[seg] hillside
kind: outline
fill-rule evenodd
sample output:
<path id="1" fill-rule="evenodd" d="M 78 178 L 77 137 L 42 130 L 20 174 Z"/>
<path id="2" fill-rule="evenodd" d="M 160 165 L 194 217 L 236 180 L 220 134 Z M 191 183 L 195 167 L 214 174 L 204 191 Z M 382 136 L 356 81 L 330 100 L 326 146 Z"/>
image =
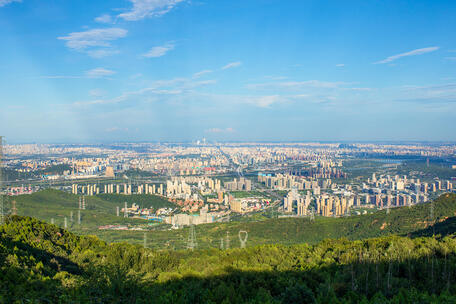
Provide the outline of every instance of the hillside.
<path id="1" fill-rule="evenodd" d="M 115 224 L 124 225 L 136 225 L 147 224 L 144 220 L 126 219 L 122 216 L 116 217 L 116 206 L 123 208 L 125 201 L 130 207 L 133 202 L 147 208 L 152 207 L 156 209 L 164 207 L 175 207 L 172 203 L 160 197 L 152 195 L 116 195 L 104 194 L 96 196 L 88 196 L 85 198 L 86 202 L 86 210 L 81 210 L 81 221 L 82 225 L 78 225 L 77 219 L 79 196 L 60 191 L 54 190 L 44 190 L 28 195 L 22 195 L 10 198 L 10 200 L 15 199 L 18 215 L 31 216 L 49 222 L 53 219 L 55 224 L 61 227 L 64 225 L 64 218 L 67 217 L 68 229 L 74 232 L 86 234 L 93 234 L 98 232 L 98 226 Z M 73 212 L 73 221 L 71 221 L 71 212 Z"/>
<path id="2" fill-rule="evenodd" d="M 447 237 L 441 240 L 430 238 L 410 239 L 406 237 L 392 236 L 361 241 L 337 240 L 327 240 L 314 245 L 264 245 L 246 249 L 182 251 L 156 251 L 125 243 L 108 245 L 95 237 L 79 236 L 32 218 L 15 216 L 9 219 L 7 224 L 0 226 L 0 302 L 63 303 L 175 303 L 416 303 L 454 303 L 456 299 L 456 288 L 454 276 L 456 269 L 456 240 Z"/>
<path id="3" fill-rule="evenodd" d="M 243 230 L 248 232 L 247 246 L 254 246 L 264 244 L 283 244 L 287 245 L 305 243 L 315 244 L 327 238 L 337 239 L 343 237 L 354 240 L 383 236 L 394 234 L 407 235 L 418 230 L 424 229 L 435 222 L 439 222 L 456 215 L 456 194 L 444 194 L 432 203 L 422 204 L 414 206 L 390 209 L 389 213 L 385 210 L 379 211 L 372 214 L 339 218 L 332 218 L 318 217 L 312 222 L 307 218 L 290 218 L 270 219 L 257 222 L 236 222 L 201 225 L 195 227 L 198 244 L 200 248 L 219 248 L 222 237 L 226 243 L 227 231 L 230 236 L 230 243 L 232 247 L 240 247 L 240 242 L 238 236 L 239 231 Z M 154 231 L 149 234 L 149 246 L 155 248 L 172 248 L 181 249 L 185 248 L 189 230 L 189 228 L 173 231 Z M 131 232 L 124 232 L 115 237 L 120 240 L 123 235 L 131 235 Z M 137 241 L 142 240 L 142 234 Z"/>
<path id="4" fill-rule="evenodd" d="M 384 236 L 394 234 L 407 235 L 419 230 L 424 229 L 435 222 L 440 222 L 456 215 L 456 194 L 444 194 L 433 202 L 410 207 L 392 208 L 389 213 L 385 210 L 366 215 L 335 218 L 316 217 L 312 222 L 307 218 L 278 218 L 268 219 L 256 222 L 237 222 L 208 224 L 195 226 L 196 236 L 198 247 L 204 249 L 219 248 L 223 237 L 225 247 L 228 231 L 231 247 L 240 247 L 240 242 L 238 236 L 239 230 L 248 231 L 247 246 L 254 246 L 264 244 L 283 244 L 287 245 L 305 243 L 315 244 L 327 238 L 339 238 L 343 237 L 353 240 Z M 107 242 L 114 242 L 127 241 L 131 243 L 143 244 L 144 232 L 136 231 L 109 231 L 95 229 L 98 225 L 131 223 L 137 225 L 146 224 L 141 220 L 133 220 L 115 216 L 115 207 L 125 200 L 143 204 L 156 204 L 153 206 L 169 206 L 170 203 L 158 197 L 146 196 L 101 195 L 87 198 L 88 210 L 83 211 L 83 224 L 81 228 L 73 223 L 68 229 L 72 231 L 85 234 L 95 234 Z M 33 216 L 48 221 L 54 216 L 56 224 L 62 226 L 64 214 L 68 215 L 71 210 L 76 211 L 77 203 L 77 197 L 63 192 L 46 190 L 31 195 L 17 196 L 18 215 Z M 159 249 L 182 249 L 186 248 L 189 232 L 189 228 L 184 229 L 147 232 L 147 245 L 152 248 Z M 150 201 L 151 198 L 158 201 Z"/>

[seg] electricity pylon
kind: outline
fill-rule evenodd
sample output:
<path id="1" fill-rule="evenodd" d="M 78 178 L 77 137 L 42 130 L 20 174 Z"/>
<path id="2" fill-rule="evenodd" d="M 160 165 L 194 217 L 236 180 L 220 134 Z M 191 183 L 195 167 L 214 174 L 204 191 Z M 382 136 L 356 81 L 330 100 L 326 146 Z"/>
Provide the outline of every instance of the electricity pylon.
<path id="1" fill-rule="evenodd" d="M 191 250 L 193 251 L 197 246 L 196 235 L 194 225 L 192 220 L 191 218 L 190 229 L 187 244 L 187 249 Z"/>

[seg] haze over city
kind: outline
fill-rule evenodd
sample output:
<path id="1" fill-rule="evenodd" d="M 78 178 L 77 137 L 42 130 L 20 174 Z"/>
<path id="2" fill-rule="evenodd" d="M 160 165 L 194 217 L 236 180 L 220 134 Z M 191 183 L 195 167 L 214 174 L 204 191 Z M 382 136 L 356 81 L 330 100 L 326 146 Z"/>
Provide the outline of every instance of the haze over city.
<path id="1" fill-rule="evenodd" d="M 456 6 L 455 1 L 343 1 L 216 1 L 148 0 L 78 1 L 0 0 L 0 105 L 0 128 L 9 143 L 81 143 L 119 141 L 188 141 L 205 138 L 210 141 L 244 141 L 407 140 L 456 141 L 454 115 L 456 111 L 456 39 L 454 34 Z"/>

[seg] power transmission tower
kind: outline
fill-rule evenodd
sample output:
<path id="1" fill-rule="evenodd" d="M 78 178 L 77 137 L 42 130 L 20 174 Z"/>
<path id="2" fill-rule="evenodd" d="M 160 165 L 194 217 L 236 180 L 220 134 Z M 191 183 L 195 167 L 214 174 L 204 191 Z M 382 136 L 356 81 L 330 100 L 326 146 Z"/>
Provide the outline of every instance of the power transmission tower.
<path id="1" fill-rule="evenodd" d="M 143 247 L 146 248 L 147 248 L 147 235 L 148 234 L 144 233 L 143 242 Z"/>
<path id="2" fill-rule="evenodd" d="M 227 231 L 226 236 L 226 249 L 229 249 L 230 247 L 230 240 L 229 231 Z"/>
<path id="3" fill-rule="evenodd" d="M 190 230 L 187 243 L 187 249 L 191 250 L 193 251 L 197 246 L 196 235 L 194 225 L 192 219 L 189 221 L 191 221 L 190 226 Z"/>
<path id="4" fill-rule="evenodd" d="M 86 209 L 85 196 L 83 196 L 82 199 L 82 210 L 85 210 Z"/>
<path id="5" fill-rule="evenodd" d="M 64 217 L 64 228 L 67 229 L 67 217 Z"/>
<path id="6" fill-rule="evenodd" d="M 14 199 L 12 202 L 11 214 L 13 215 L 17 215 L 17 211 L 16 202 Z"/>
<path id="7" fill-rule="evenodd" d="M 127 218 L 128 217 L 127 208 L 127 202 L 125 202 L 124 205 L 124 218 Z"/>
<path id="8" fill-rule="evenodd" d="M 119 212 L 120 214 L 119 210 L 120 212 L 119 207 L 118 205 L 116 208 L 116 214 L 118 218 L 119 216 Z"/>
<path id="9" fill-rule="evenodd" d="M 78 210 L 78 225 L 82 224 L 81 223 L 81 212 L 82 211 Z"/>
<path id="10" fill-rule="evenodd" d="M 73 211 L 71 211 L 70 214 L 70 222 L 73 222 Z"/>
<path id="11" fill-rule="evenodd" d="M 240 230 L 238 234 L 238 235 L 240 242 L 240 246 L 241 248 L 245 248 L 246 246 L 247 241 L 248 237 L 248 232 L 246 231 Z"/>
<path id="12" fill-rule="evenodd" d="M 79 209 L 78 207 L 79 210 L 82 209 L 82 199 L 80 195 L 79 198 Z"/>

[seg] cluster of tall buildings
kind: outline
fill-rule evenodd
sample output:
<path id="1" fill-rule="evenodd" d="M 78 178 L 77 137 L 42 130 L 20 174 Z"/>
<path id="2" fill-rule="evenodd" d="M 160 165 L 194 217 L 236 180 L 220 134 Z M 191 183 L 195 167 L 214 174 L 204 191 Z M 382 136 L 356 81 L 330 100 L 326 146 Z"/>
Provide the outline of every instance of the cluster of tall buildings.
<path id="1" fill-rule="evenodd" d="M 301 190 L 308 190 L 312 189 L 318 193 L 320 190 L 320 188 L 326 189 L 331 187 L 332 183 L 331 179 L 316 179 L 300 176 L 285 174 L 266 174 L 258 173 L 258 182 L 264 185 L 268 188 L 276 190 L 290 190 L 294 188 Z"/>
<path id="2" fill-rule="evenodd" d="M 241 177 L 238 179 L 235 178 L 233 181 L 229 182 L 225 182 L 224 185 L 225 189 L 229 191 L 251 191 L 252 189 L 252 185 L 251 180 L 247 179 L 243 177 Z"/>
<path id="3" fill-rule="evenodd" d="M 311 201 L 311 196 L 309 191 L 305 196 L 303 196 L 298 193 L 297 189 L 293 188 L 287 195 L 283 200 L 283 204 L 284 212 L 287 213 L 294 213 L 299 216 L 301 216 L 308 215 L 308 211 Z"/>
<path id="4" fill-rule="evenodd" d="M 82 194 L 90 196 L 100 194 L 122 194 L 126 195 L 137 194 L 151 194 L 164 195 L 164 188 L 163 184 L 145 184 L 135 185 L 129 184 L 123 183 L 125 184 L 103 184 L 105 185 L 91 184 L 82 185 L 76 184 L 72 184 L 72 194 Z"/>
<path id="5" fill-rule="evenodd" d="M 169 197 L 187 199 L 185 200 L 190 199 L 191 195 L 192 195 L 191 186 L 187 184 L 184 178 L 174 178 L 171 180 L 167 180 L 166 189 L 166 196 Z M 198 198 L 197 196 L 196 199 Z"/>

